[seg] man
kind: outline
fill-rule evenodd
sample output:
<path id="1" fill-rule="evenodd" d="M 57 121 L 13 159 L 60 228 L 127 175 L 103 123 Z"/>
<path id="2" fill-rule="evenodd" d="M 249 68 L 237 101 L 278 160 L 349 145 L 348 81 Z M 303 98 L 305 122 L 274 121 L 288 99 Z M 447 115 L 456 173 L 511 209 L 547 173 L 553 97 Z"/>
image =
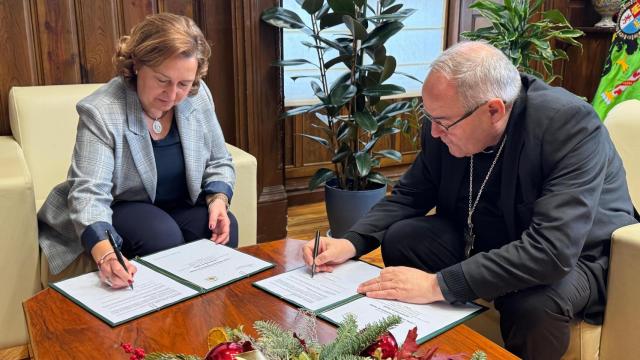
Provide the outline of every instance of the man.
<path id="1" fill-rule="evenodd" d="M 589 104 L 560 88 L 551 87 L 534 77 L 520 73 L 499 50 L 485 43 L 468 42 L 456 45 L 442 53 L 434 62 L 422 90 L 426 121 L 423 128 L 421 153 L 393 190 L 393 194 L 380 202 L 341 239 L 322 238 L 316 263 L 318 271 L 330 271 L 334 265 L 369 252 L 381 243 L 385 267 L 379 277 L 362 283 L 358 290 L 373 298 L 386 298 L 415 303 L 427 303 L 444 300 L 453 303 L 481 298 L 493 301 L 501 316 L 501 330 L 507 349 L 526 359 L 560 359 L 569 345 L 569 320 L 576 317 L 598 325 L 603 322 L 610 237 L 615 229 L 635 222 L 622 164 L 605 129 Z M 305 246 L 303 255 L 306 263 L 311 265 L 313 242 Z M 435 206 L 436 215 L 425 216 Z"/>

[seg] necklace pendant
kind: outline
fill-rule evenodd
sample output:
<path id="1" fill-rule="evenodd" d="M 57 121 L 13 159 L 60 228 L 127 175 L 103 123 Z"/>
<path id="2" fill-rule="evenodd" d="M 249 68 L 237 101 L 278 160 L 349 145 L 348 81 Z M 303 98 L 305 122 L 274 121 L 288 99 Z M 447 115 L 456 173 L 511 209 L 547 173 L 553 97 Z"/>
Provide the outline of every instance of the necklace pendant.
<path id="1" fill-rule="evenodd" d="M 473 232 L 473 225 L 471 224 L 465 228 L 464 233 L 465 247 L 464 251 L 465 259 L 470 257 L 472 251 L 474 246 L 475 236 Z"/>
<path id="2" fill-rule="evenodd" d="M 157 134 L 161 134 L 163 129 L 163 127 L 159 120 L 157 119 L 153 121 L 152 126 L 153 131 Z"/>

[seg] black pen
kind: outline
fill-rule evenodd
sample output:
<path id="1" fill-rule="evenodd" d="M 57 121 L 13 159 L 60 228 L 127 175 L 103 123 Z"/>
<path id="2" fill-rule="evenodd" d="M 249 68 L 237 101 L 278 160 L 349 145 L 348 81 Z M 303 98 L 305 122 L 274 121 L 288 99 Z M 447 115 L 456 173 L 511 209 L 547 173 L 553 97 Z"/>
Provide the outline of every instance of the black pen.
<path id="1" fill-rule="evenodd" d="M 129 274 L 129 272 L 125 264 L 124 259 L 116 244 L 112 235 L 110 231 L 106 230 L 107 235 L 110 243 L 116 256 L 117 260 L 119 263 L 124 269 L 127 274 Z M 132 291 L 133 289 L 132 280 L 129 280 L 129 285 L 131 289 Z"/>
<path id="2" fill-rule="evenodd" d="M 319 230 L 316 230 L 314 245 L 313 254 L 313 263 L 311 269 L 312 273 L 311 275 L 312 279 L 315 273 L 316 265 L 316 258 L 318 254 L 319 245 L 320 239 L 320 234 Z"/>

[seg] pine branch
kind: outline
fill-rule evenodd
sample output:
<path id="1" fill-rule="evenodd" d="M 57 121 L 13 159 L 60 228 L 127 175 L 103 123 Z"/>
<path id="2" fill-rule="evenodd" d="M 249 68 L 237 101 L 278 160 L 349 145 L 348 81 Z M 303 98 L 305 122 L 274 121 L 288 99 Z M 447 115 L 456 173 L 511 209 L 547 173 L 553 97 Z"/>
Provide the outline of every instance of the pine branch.
<path id="1" fill-rule="evenodd" d="M 295 339 L 292 332 L 287 330 L 282 329 L 279 325 L 272 321 L 257 321 L 253 324 L 255 329 L 260 335 L 257 341 L 256 345 L 265 355 L 268 359 L 290 359 L 299 355 L 303 350 L 299 341 Z"/>
<path id="2" fill-rule="evenodd" d="M 361 331 L 357 331 L 357 323 L 355 317 L 349 314 L 339 326 L 336 340 L 324 346 L 321 351 L 320 356 L 322 360 L 329 360 L 338 359 L 344 356 L 360 354 L 364 349 L 376 341 L 378 337 L 401 322 L 400 316 L 390 316 L 378 322 L 370 324 Z"/>

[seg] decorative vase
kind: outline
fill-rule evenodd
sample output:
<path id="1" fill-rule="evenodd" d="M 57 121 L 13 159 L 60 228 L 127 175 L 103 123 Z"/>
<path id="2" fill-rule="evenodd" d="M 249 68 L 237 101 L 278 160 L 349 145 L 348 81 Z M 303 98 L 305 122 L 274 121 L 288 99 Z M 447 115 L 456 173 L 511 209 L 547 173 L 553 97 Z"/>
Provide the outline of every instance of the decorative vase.
<path id="1" fill-rule="evenodd" d="M 367 213 L 369 209 L 384 197 L 386 193 L 386 185 L 379 184 L 379 187 L 369 190 L 352 191 L 340 189 L 337 185 L 337 181 L 334 179 L 329 181 L 325 185 L 325 199 L 326 207 L 330 228 L 330 236 L 336 238 L 340 238 L 363 216 Z"/>
<path id="2" fill-rule="evenodd" d="M 593 26 L 597 27 L 610 28 L 615 27 L 615 23 L 612 18 L 613 15 L 619 12 L 621 3 L 621 0 L 592 0 L 593 7 L 602 17 L 600 21 Z"/>

